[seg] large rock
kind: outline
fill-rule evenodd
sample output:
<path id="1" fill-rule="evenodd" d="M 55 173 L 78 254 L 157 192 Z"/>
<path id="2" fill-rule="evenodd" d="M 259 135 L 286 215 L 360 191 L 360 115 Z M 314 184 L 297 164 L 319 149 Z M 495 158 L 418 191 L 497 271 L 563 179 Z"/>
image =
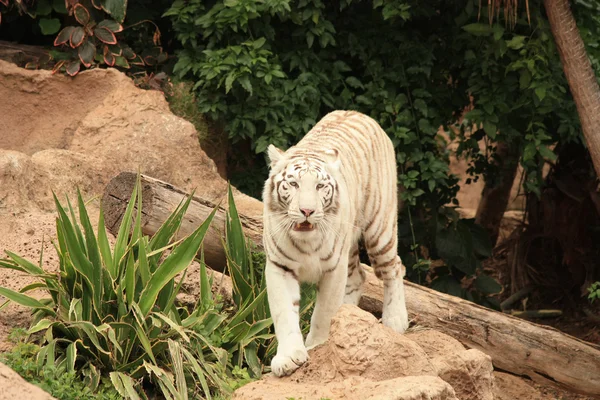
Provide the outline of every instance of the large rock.
<path id="1" fill-rule="evenodd" d="M 49 71 L 30 71 L 0 60 L 0 98 L 11 100 L 1 102 L 0 149 L 17 151 L 33 157 L 32 163 L 34 167 L 39 164 L 40 170 L 49 165 L 56 167 L 51 175 L 58 178 L 47 185 L 29 185 L 34 193 L 47 191 L 48 186 L 55 187 L 62 180 L 68 182 L 74 176 L 80 177 L 77 183 L 86 184 L 86 194 L 100 194 L 108 180 L 123 170 L 137 171 L 171 183 L 187 191 L 199 188 L 204 199 L 219 200 L 226 190 L 226 183 L 219 175 L 214 163 L 199 146 L 198 134 L 192 124 L 172 114 L 162 93 L 138 89 L 125 74 L 113 69 L 96 69 L 82 72 L 73 78 L 53 74 Z M 36 160 L 35 153 L 50 149 L 68 150 L 72 153 L 48 153 Z M 94 179 L 87 174 L 91 167 L 94 171 Z M 37 171 L 28 176 L 31 180 L 37 176 Z M 22 200 L 23 193 L 13 194 Z"/>
<path id="2" fill-rule="evenodd" d="M 15 372 L 5 365 L 0 362 L 0 400 L 14 400 L 18 399 L 37 400 L 51 400 L 56 398 L 51 396 L 40 388 L 29 383 L 22 378 Z"/>
<path id="3" fill-rule="evenodd" d="M 454 389 L 458 398 L 462 400 L 494 400 L 494 377 L 491 357 L 480 351 L 475 349 L 466 350 L 462 344 L 452 337 L 433 330 L 425 330 L 407 334 L 406 336 L 420 345 L 430 358 L 437 371 L 438 376 L 451 385 Z"/>
<path id="4" fill-rule="evenodd" d="M 402 336 L 379 323 L 374 316 L 354 306 L 344 304 L 332 320 L 330 339 L 325 343 L 309 352 L 309 361 L 292 375 L 284 378 L 271 377 L 245 386 L 236 392 L 235 399 L 283 399 L 287 397 L 351 399 L 438 399 L 493 400 L 494 380 L 491 358 L 477 350 L 468 350 L 456 340 L 439 332 L 428 330 L 419 330 Z M 347 388 L 355 388 L 355 393 Z"/>

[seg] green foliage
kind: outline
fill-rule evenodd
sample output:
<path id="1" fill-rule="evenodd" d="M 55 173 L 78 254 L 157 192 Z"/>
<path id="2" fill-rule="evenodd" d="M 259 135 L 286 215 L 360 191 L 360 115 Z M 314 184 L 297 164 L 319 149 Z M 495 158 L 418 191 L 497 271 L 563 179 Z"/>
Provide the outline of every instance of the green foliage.
<path id="1" fill-rule="evenodd" d="M 3 353 L 0 357 L 0 361 L 8 366 L 29 382 L 41 388 L 53 396 L 60 400 L 116 400 L 122 398 L 109 382 L 102 381 L 96 391 L 92 391 L 74 372 L 65 372 L 58 369 L 53 366 L 45 366 L 40 368 L 36 359 L 41 349 L 40 347 L 32 343 L 19 342 L 11 351 Z M 26 335 L 26 331 L 14 331 L 11 334 L 12 337 L 18 336 L 20 342 Z"/>
<path id="2" fill-rule="evenodd" d="M 219 1 L 209 8 L 202 2 L 175 1 L 165 16 L 169 16 L 182 46 L 173 72 L 195 78 L 199 110 L 211 118 L 225 122 L 225 128 L 233 142 L 250 139 L 255 153 L 263 153 L 269 143 L 285 148 L 298 141 L 323 114 L 333 109 L 356 109 L 376 118 L 391 136 L 398 150 L 399 164 L 403 167 L 400 179 L 407 189 L 403 194 L 405 200 L 414 205 L 419 198 L 444 203 L 452 198 L 456 190 L 436 136 L 438 127 L 450 118 L 456 107 L 449 102 L 444 102 L 447 76 L 431 73 L 435 58 L 430 45 L 401 28 L 409 18 L 430 18 L 431 10 L 411 6 L 411 2 L 393 2 L 389 4 L 348 1 L 338 4 L 304 0 L 297 3 L 286 1 L 257 2 Z"/>
<path id="3" fill-rule="evenodd" d="M 596 299 L 600 299 L 600 280 L 599 282 L 595 282 L 591 284 L 589 288 L 587 289 L 589 293 L 588 298 L 588 299 L 592 304 Z"/>
<path id="4" fill-rule="evenodd" d="M 25 13 L 37 20 L 42 35 L 56 35 L 53 45 L 60 49 L 51 53 L 55 61 L 53 72 L 62 71 L 72 76 L 76 75 L 83 67 L 88 68 L 100 65 L 128 69 L 132 66 L 152 66 L 165 61 L 167 57 L 159 45 L 160 32 L 154 23 L 150 21 L 139 21 L 149 23 L 156 28 L 152 38 L 154 46 L 149 45 L 150 41 L 145 44 L 143 54 L 137 54 L 127 42 L 122 40 L 123 25 L 127 9 L 127 0 L 80 0 L 64 2 L 57 0 L 41 0 L 37 1 L 34 8 L 28 8 L 24 2 L 4 0 L 2 4 L 7 7 L 14 6 L 21 14 Z M 37 67 L 37 64 L 29 63 L 28 67 Z"/>
<path id="5" fill-rule="evenodd" d="M 93 230 L 82 196 L 78 196 L 79 223 L 70 202 L 65 210 L 55 196 L 58 213 L 56 249 L 60 263 L 60 275 L 52 275 L 43 270 L 42 263 L 36 265 L 8 251 L 9 259 L 0 261 L 0 267 L 18 270 L 41 281 L 17 292 L 1 287 L 0 292 L 10 300 L 31 308 L 34 318 L 28 334 L 34 335 L 42 333 L 40 350 L 36 358 L 40 367 L 55 367 L 59 373 L 81 373 L 88 378 L 91 389 L 95 390 L 103 373 L 107 373 L 121 395 L 136 398 L 133 388 L 139 386 L 139 378 L 157 382 L 164 393 L 170 387 L 165 381 L 168 371 L 178 358 L 187 359 L 186 368 L 190 375 L 196 375 L 204 392 L 209 390 L 207 381 L 218 386 L 219 380 L 210 364 L 198 364 L 192 350 L 181 348 L 172 339 L 176 338 L 191 344 L 193 339 L 202 340 L 193 330 L 198 321 L 191 320 L 175 306 L 174 300 L 181 284 L 174 279 L 177 274 L 184 271 L 198 252 L 214 213 L 189 236 L 173 245 L 169 245 L 178 229 L 191 199 L 182 203 L 150 240 L 141 234 L 141 206 L 140 185 L 138 181 L 124 216 L 114 248 L 111 252 L 104 225 L 104 218 L 101 211 L 97 236 Z M 48 297 L 38 300 L 23 294 L 34 288 L 45 290 Z M 219 359 L 216 350 L 213 358 Z"/>
<path id="6" fill-rule="evenodd" d="M 354 109 L 374 117 L 386 131 L 395 145 L 406 211 L 399 220 L 402 258 L 407 262 L 411 279 L 423 281 L 427 274 L 438 289 L 461 294 L 484 303 L 499 287 L 482 274 L 480 243 L 486 239 L 483 231 L 467 221 L 459 222 L 445 206 L 456 202 L 457 180 L 449 174 L 447 142 L 439 133 L 440 126 L 458 145 L 457 154 L 471 160 L 469 171 L 475 180 L 481 175 L 492 184 L 499 173 L 495 157 L 496 143 L 502 142 L 519 151 L 521 164 L 526 172 L 525 190 L 540 194 L 543 166 L 557 158 L 552 149 L 557 142 L 581 141 L 578 118 L 540 0 L 530 3 L 531 26 L 523 8 L 510 22 L 511 30 L 501 23 L 489 24 L 478 21 L 478 14 L 487 15 L 488 7 L 474 0 L 458 3 L 433 0 L 421 3 L 410 0 L 325 2 L 318 0 L 252 2 L 241 0 L 221 0 L 210 3 L 195 1 L 175 1 L 165 15 L 170 18 L 181 48 L 173 73 L 194 80 L 199 110 L 214 120 L 222 122 L 233 143 L 248 142 L 259 157 L 242 164 L 241 172 L 232 174 L 233 183 L 258 198 L 267 170 L 262 154 L 270 142 L 284 149 L 295 143 L 327 112 L 337 109 Z M 582 32 L 594 52 L 600 21 L 591 11 L 598 4 L 577 2 L 584 25 Z M 441 259 L 447 268 L 433 268 L 431 260 Z M 486 146 L 481 152 L 480 141 Z"/>
<path id="7" fill-rule="evenodd" d="M 494 161 L 495 142 L 504 142 L 521 153 L 521 164 L 526 172 L 525 189 L 539 195 L 542 184 L 542 169 L 546 161 L 555 162 L 556 156 L 550 147 L 559 141 L 581 140 L 578 116 L 566 82 L 548 23 L 538 7 L 532 7 L 531 27 L 524 18 L 518 20 L 514 30 L 507 30 L 498 23 L 491 25 L 479 23 L 473 23 L 462 27 L 467 32 L 456 36 L 454 44 L 462 50 L 464 68 L 456 77 L 466 83 L 466 89 L 473 98 L 473 108 L 465 114 L 464 119 L 457 127 L 460 144 L 456 152 L 470 156 L 472 160 L 470 172 L 475 175 L 483 174 L 486 180 L 493 183 L 498 171 Z M 465 8 L 458 18 L 461 23 L 471 21 L 477 13 L 476 6 Z M 485 137 L 487 149 L 481 153 L 478 142 Z"/>

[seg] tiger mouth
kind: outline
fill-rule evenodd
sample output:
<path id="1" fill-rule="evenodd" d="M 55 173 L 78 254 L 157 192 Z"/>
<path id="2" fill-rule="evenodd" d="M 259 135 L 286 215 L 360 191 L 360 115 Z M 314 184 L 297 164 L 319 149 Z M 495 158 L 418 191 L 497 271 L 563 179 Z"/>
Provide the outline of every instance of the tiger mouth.
<path id="1" fill-rule="evenodd" d="M 293 226 L 293 230 L 296 231 L 311 231 L 315 229 L 315 225 L 308 222 L 309 221 L 303 221 L 305 222 L 297 223 Z"/>

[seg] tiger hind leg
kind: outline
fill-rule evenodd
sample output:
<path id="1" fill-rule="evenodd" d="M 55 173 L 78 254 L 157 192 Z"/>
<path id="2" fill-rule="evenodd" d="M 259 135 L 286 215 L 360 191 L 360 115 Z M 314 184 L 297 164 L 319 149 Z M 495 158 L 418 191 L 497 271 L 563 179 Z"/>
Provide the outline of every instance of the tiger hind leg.
<path id="1" fill-rule="evenodd" d="M 409 327 L 408 314 L 406 309 L 404 287 L 403 281 L 404 271 L 402 263 L 397 253 L 397 230 L 396 215 L 392 214 L 385 217 L 380 221 L 374 221 L 372 230 L 367 229 L 364 233 L 366 248 L 373 268 L 376 276 L 383 281 L 384 287 L 384 293 L 382 319 L 383 324 L 402 334 Z"/>
<path id="2" fill-rule="evenodd" d="M 358 305 L 362 294 L 363 284 L 366 278 L 365 272 L 360 263 L 359 254 L 358 241 L 353 247 L 350 253 L 346 286 L 345 291 L 344 303 L 349 304 Z"/>

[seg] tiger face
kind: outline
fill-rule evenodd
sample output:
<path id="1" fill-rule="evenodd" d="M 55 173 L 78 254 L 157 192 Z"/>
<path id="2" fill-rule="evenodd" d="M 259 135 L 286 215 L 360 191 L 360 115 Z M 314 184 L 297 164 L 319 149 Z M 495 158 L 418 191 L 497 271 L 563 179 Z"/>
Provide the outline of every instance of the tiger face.
<path id="1" fill-rule="evenodd" d="M 337 152 L 325 153 L 323 159 L 315 157 L 294 155 L 289 158 L 281 151 L 270 145 L 269 150 L 269 156 L 271 160 L 271 171 L 268 185 L 270 190 L 265 193 L 265 201 L 268 201 L 270 209 L 277 215 L 282 216 L 281 229 L 286 229 L 295 237 L 306 240 L 319 232 L 324 233 L 337 213 L 338 204 L 337 197 L 339 187 L 334 175 L 338 168 Z"/>

